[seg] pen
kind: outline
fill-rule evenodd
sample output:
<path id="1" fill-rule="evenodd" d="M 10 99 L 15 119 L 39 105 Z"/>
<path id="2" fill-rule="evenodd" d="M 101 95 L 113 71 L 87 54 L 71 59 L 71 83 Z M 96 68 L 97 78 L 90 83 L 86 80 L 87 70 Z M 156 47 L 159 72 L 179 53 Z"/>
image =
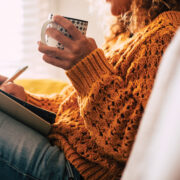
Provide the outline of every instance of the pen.
<path id="1" fill-rule="evenodd" d="M 12 82 L 24 72 L 28 67 L 29 66 L 24 66 L 26 67 L 23 67 L 19 69 L 9 78 L 2 83 L 1 86 L 6 83 L 11 82 Z"/>

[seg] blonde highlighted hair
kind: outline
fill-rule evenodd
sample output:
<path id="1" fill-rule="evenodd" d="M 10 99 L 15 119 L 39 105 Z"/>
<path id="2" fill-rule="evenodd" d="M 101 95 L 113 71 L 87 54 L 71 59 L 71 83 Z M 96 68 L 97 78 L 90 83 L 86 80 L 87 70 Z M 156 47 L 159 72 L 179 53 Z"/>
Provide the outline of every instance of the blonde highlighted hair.
<path id="1" fill-rule="evenodd" d="M 129 11 L 122 15 L 116 18 L 116 22 L 111 25 L 110 28 L 110 34 L 108 37 L 109 40 L 113 39 L 119 35 L 123 33 L 129 32 L 129 36 L 130 36 L 141 28 L 148 24 L 160 14 L 163 12 L 172 10 L 179 11 L 180 11 L 180 1 L 178 0 L 132 0 L 132 3 L 131 8 Z"/>

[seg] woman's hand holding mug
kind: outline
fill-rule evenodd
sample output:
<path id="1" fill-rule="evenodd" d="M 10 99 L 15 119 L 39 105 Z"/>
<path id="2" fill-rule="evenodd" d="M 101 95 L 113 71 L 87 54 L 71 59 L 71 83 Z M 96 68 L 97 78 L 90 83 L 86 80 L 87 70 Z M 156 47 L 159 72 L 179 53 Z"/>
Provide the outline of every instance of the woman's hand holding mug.
<path id="1" fill-rule="evenodd" d="M 59 28 L 50 27 L 46 29 L 46 34 L 56 40 L 57 40 L 58 44 L 63 45 L 63 48 L 58 46 L 52 47 L 53 46 L 48 46 L 48 42 L 38 42 L 39 46 L 39 51 L 43 53 L 44 53 L 43 58 L 46 62 L 64 69 L 67 70 L 71 68 L 77 63 L 97 48 L 97 46 L 94 40 L 94 39 L 86 37 L 84 31 L 83 33 L 81 32 L 77 29 L 78 27 L 74 25 L 72 19 L 71 21 L 66 18 L 63 17 L 58 15 L 53 17 L 53 22 L 57 24 L 58 26 L 59 27 L 64 28 L 68 35 L 67 35 L 58 29 Z"/>

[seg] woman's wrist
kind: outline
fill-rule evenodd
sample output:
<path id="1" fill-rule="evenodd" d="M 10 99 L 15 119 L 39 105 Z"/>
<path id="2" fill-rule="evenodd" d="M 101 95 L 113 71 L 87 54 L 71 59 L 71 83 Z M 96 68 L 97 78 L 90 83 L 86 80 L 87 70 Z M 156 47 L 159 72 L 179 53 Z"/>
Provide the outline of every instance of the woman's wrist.
<path id="1" fill-rule="evenodd" d="M 103 76 L 106 74 L 110 73 L 114 73 L 114 69 L 112 65 L 108 63 L 108 62 L 104 54 L 103 50 L 96 48 L 96 49 L 70 69 L 66 71 L 67 76 L 68 76 L 76 90 L 77 90 L 78 94 L 82 96 L 83 95 L 87 94 L 89 90 L 90 90 L 93 83 L 97 81 Z"/>

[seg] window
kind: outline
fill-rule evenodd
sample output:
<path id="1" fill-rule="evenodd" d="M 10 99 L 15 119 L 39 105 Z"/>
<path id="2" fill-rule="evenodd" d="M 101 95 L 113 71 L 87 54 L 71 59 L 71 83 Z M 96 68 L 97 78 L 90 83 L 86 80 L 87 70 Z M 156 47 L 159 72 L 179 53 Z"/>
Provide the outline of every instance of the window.
<path id="1" fill-rule="evenodd" d="M 11 1 L 13 0 L 5 0 L 7 1 L 3 1 L 2 5 L 0 8 L 0 23 L 1 21 L 0 36 L 0 73 L 5 75 L 9 75 L 17 66 L 21 58 L 22 54 L 22 38 L 21 34 L 22 30 L 22 4 L 21 0 Z M 8 72 L 7 70 L 8 67 Z"/>
<path id="2" fill-rule="evenodd" d="M 0 51 L 1 49 L 0 58 L 0 74 L 7 76 L 9 76 L 14 73 L 16 69 L 24 65 L 28 65 L 29 69 L 20 77 L 31 78 L 53 78 L 66 80 L 65 72 L 59 68 L 50 65 L 46 63 L 42 60 L 42 54 L 38 52 L 37 47 L 38 47 L 37 42 L 40 38 L 40 32 L 42 23 L 46 20 L 50 12 L 57 12 L 58 8 L 59 0 L 18 0 L 14 1 L 10 0 L 6 0 L 0 8 L 0 17 L 1 23 L 0 34 L 1 41 L 0 42 Z"/>

